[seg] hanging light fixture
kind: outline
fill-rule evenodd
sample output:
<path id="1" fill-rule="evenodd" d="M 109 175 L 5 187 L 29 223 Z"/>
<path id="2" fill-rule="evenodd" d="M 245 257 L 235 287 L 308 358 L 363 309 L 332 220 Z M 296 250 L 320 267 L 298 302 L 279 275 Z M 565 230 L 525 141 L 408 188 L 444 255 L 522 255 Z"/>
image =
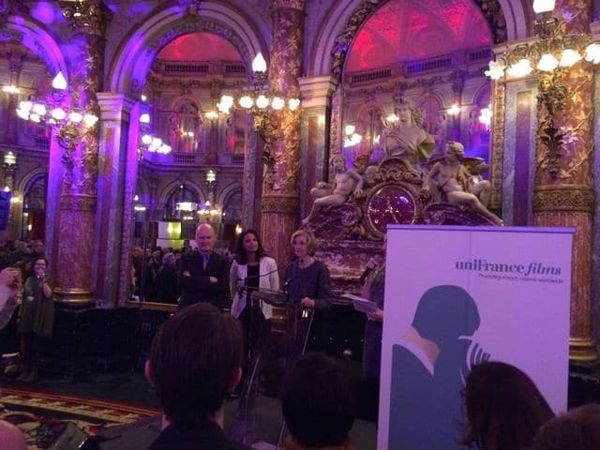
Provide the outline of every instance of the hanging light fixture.
<path id="1" fill-rule="evenodd" d="M 53 90 L 52 94 L 43 100 L 26 100 L 19 102 L 16 112 L 18 117 L 24 120 L 28 120 L 37 123 L 43 123 L 59 128 L 59 143 L 64 146 L 69 145 L 83 133 L 96 126 L 99 118 L 93 111 L 87 111 L 71 106 L 69 97 L 67 81 L 62 72 L 58 72 L 51 82 Z"/>

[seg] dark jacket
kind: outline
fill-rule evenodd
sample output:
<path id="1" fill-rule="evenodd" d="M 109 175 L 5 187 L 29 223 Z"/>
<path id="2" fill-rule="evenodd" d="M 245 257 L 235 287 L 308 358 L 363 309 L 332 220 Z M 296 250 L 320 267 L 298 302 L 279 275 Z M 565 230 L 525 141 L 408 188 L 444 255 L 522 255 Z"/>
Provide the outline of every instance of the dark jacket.
<path id="1" fill-rule="evenodd" d="M 181 290 L 181 294 L 180 307 L 184 307 L 201 301 L 210 303 L 222 309 L 228 305 L 228 287 L 229 269 L 228 262 L 225 258 L 214 252 L 211 252 L 209 258 L 206 268 L 203 267 L 203 257 L 197 250 L 183 257 L 180 270 Z M 218 283 L 210 283 L 210 276 L 217 278 Z M 182 276 L 185 271 L 189 272 L 191 276 Z"/>
<path id="2" fill-rule="evenodd" d="M 251 450 L 251 448 L 241 444 L 229 440 L 221 428 L 215 423 L 208 421 L 204 421 L 190 426 L 185 426 L 174 424 L 170 425 L 162 431 L 158 438 L 152 444 L 148 450 Z"/>

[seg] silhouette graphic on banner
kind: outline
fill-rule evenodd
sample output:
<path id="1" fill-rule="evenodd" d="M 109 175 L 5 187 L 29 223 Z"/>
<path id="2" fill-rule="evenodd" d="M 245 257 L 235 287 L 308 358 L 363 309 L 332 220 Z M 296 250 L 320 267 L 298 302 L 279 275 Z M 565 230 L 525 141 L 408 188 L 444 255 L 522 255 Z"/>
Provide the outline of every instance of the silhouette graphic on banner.
<path id="1" fill-rule="evenodd" d="M 461 432 L 460 426 L 462 418 L 461 399 L 460 392 L 467 374 L 473 365 L 489 359 L 490 355 L 486 353 L 471 338 L 480 326 L 480 317 L 476 303 L 465 289 L 453 285 L 440 285 L 427 290 L 421 297 L 411 325 L 402 336 L 400 343 L 393 346 L 390 410 L 389 450 L 408 449 L 414 450 L 433 449 L 441 450 L 461 448 L 455 443 Z"/>

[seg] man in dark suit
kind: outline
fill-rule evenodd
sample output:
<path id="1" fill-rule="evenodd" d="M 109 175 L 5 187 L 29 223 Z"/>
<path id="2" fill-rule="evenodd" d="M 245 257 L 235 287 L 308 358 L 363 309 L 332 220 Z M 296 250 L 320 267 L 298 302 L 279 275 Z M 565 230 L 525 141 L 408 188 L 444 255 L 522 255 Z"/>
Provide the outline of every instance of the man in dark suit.
<path id="1" fill-rule="evenodd" d="M 216 238 L 214 228 L 208 224 L 200 224 L 196 230 L 196 238 L 197 250 L 182 259 L 181 266 L 181 286 L 182 290 L 180 302 L 180 308 L 199 302 L 208 302 L 222 309 L 226 306 L 228 290 L 228 265 L 226 259 L 213 251 Z"/>

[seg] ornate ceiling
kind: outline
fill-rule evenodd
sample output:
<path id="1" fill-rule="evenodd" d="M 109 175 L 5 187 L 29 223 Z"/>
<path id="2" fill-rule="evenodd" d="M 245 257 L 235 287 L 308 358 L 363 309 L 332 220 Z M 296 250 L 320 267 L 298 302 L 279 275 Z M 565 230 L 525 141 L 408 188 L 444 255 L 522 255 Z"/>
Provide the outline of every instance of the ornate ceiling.
<path id="1" fill-rule="evenodd" d="M 215 34 L 204 32 L 198 32 L 181 36 L 171 42 L 162 49 L 158 55 L 157 59 L 177 61 L 227 61 L 238 62 L 242 61 L 241 57 L 237 49 L 225 39 Z"/>
<path id="2" fill-rule="evenodd" d="M 346 71 L 359 71 L 386 66 L 396 62 L 423 58 L 450 53 L 459 49 L 465 49 L 491 45 L 492 39 L 489 27 L 478 6 L 471 0 L 390 0 L 374 13 L 359 32 L 350 50 L 345 68 Z"/>

